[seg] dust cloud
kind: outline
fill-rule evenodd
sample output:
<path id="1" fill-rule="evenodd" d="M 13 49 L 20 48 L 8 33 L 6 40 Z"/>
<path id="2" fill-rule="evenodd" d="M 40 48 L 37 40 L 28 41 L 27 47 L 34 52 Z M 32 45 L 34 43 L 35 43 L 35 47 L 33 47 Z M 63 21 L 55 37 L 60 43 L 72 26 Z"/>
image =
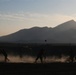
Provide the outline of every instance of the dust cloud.
<path id="1" fill-rule="evenodd" d="M 7 62 L 16 63 L 34 63 L 36 58 L 37 57 L 25 56 L 19 57 L 21 56 L 19 56 L 9 55 L 8 58 L 10 61 Z M 66 57 L 64 56 L 60 58 L 58 58 L 55 56 L 51 57 L 46 57 L 46 59 L 43 59 L 43 62 L 47 63 L 52 62 L 66 62 L 66 59 L 67 61 L 69 57 L 68 56 Z M 3 62 L 4 60 L 4 56 L 0 55 L 0 62 Z M 38 60 L 38 63 L 40 63 L 40 60 Z"/>

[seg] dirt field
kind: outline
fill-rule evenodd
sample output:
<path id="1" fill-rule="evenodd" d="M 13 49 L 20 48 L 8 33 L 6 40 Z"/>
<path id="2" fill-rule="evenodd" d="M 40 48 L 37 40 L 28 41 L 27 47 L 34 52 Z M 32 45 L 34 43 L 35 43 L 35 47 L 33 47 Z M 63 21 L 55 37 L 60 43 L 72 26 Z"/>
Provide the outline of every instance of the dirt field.
<path id="1" fill-rule="evenodd" d="M 1 62 L 0 65 L 0 75 L 32 75 L 30 74 L 35 75 L 76 75 L 76 63 L 46 63 L 42 64 L 38 63 L 37 64 L 33 63 L 5 63 Z"/>

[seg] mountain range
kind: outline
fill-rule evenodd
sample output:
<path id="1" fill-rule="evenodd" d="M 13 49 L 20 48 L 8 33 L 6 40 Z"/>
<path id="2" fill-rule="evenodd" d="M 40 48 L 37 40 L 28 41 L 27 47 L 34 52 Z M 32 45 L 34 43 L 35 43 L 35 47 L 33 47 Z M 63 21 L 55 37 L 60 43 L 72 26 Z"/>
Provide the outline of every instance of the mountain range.
<path id="1" fill-rule="evenodd" d="M 69 20 L 71 21 L 68 21 L 59 25 L 57 25 L 57 26 L 53 28 L 49 27 L 51 28 L 45 27 L 33 27 L 29 29 L 23 29 L 11 34 L 4 36 L 0 37 L 0 42 L 5 42 L 20 43 L 45 43 L 45 40 L 47 40 L 47 43 L 76 43 L 76 22 L 73 20 Z"/>

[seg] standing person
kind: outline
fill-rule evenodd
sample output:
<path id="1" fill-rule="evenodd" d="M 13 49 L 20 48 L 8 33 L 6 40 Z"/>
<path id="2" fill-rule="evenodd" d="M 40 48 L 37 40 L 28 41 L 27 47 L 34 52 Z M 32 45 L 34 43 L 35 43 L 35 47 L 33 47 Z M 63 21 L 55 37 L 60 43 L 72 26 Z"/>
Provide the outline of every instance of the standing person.
<path id="1" fill-rule="evenodd" d="M 72 48 L 70 51 L 70 62 L 74 62 L 74 54 Z"/>
<path id="2" fill-rule="evenodd" d="M 8 56 L 5 50 L 3 50 L 1 51 L 5 58 L 5 62 L 7 62 L 7 59 L 9 62 Z"/>
<path id="3" fill-rule="evenodd" d="M 44 51 L 45 53 L 44 49 L 41 49 L 38 54 L 36 59 L 35 60 L 35 64 L 39 58 L 42 64 L 43 63 Z M 46 57 L 45 56 L 45 58 L 46 58 Z"/>
<path id="4" fill-rule="evenodd" d="M 70 56 L 70 62 L 74 62 L 74 52 L 73 47 L 70 43 L 70 54 L 69 52 Z"/>
<path id="5" fill-rule="evenodd" d="M 23 46 L 22 46 L 20 47 L 19 48 L 19 56 L 22 60 L 23 56 L 23 49 L 24 51 Z"/>

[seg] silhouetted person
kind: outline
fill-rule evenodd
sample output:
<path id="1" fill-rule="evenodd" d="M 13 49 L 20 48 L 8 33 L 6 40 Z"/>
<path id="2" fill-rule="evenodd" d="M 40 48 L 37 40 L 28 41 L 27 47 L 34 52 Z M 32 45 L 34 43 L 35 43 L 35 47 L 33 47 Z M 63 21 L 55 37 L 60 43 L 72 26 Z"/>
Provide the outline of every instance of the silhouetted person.
<path id="1" fill-rule="evenodd" d="M 8 59 L 8 61 L 10 60 L 6 57 L 8 56 L 5 50 L 3 50 L 1 51 L 5 58 L 5 62 L 7 62 Z"/>
<path id="2" fill-rule="evenodd" d="M 23 56 L 23 49 L 24 51 L 23 47 L 24 46 L 20 47 L 19 48 L 19 56 L 22 60 Z"/>
<path id="3" fill-rule="evenodd" d="M 74 54 L 72 48 L 70 51 L 70 62 L 73 62 L 74 60 Z"/>
<path id="4" fill-rule="evenodd" d="M 43 57 L 47 58 L 44 56 L 44 54 L 45 50 L 43 49 L 41 49 L 38 54 L 36 59 L 35 60 L 35 64 L 39 58 L 41 62 L 42 64 L 43 62 Z"/>

